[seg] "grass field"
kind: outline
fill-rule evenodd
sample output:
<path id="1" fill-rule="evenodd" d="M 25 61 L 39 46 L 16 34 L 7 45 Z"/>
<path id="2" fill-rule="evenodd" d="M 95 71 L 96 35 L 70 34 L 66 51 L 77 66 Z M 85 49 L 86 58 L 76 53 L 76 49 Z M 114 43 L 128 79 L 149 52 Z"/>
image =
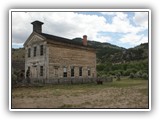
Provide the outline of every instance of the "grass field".
<path id="1" fill-rule="evenodd" d="M 12 89 L 12 108 L 141 108 L 143 109 L 148 108 L 148 96 L 148 80 L 133 80 L 123 79 L 125 80 L 118 81 L 114 81 L 110 83 L 104 83 L 103 85 L 91 84 L 68 85 L 49 85 L 41 87 L 26 87 L 16 88 Z"/>

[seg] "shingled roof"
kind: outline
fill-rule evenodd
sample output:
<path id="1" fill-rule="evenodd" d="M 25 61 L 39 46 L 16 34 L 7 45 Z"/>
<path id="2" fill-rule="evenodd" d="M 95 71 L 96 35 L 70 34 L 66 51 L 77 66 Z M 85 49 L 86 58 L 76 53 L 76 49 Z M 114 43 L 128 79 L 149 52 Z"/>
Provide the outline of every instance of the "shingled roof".
<path id="1" fill-rule="evenodd" d="M 29 38 L 27 40 L 24 44 L 25 47 L 25 45 L 29 39 L 33 34 L 38 34 L 43 37 L 47 39 L 46 40 L 50 42 L 54 42 L 54 41 L 68 44 L 72 45 L 76 45 L 78 48 L 78 46 L 82 48 L 93 48 L 93 46 L 89 45 L 87 45 L 87 36 L 85 35 L 83 36 L 83 40 L 81 41 L 77 41 L 61 37 L 49 34 L 43 33 L 42 32 L 42 28 L 43 22 L 37 20 L 31 23 L 33 26 L 33 31 Z"/>
<path id="2" fill-rule="evenodd" d="M 89 45 L 85 46 L 82 44 L 82 41 L 78 41 L 80 42 L 69 39 L 57 36 L 44 33 L 37 33 L 41 35 L 47 39 L 53 41 L 51 40 L 64 43 L 76 45 L 86 47 L 92 48 L 94 47 Z"/>

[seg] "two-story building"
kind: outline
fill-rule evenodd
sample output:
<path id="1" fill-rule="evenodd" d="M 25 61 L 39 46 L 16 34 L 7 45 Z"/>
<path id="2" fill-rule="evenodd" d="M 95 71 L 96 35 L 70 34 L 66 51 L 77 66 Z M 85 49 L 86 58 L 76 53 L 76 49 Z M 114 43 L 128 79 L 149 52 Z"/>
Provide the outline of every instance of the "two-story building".
<path id="1" fill-rule="evenodd" d="M 94 48 L 88 45 L 87 44 L 87 36 L 85 35 L 83 36 L 83 40 L 80 42 L 76 42 L 76 41 L 61 37 L 48 34 L 44 33 L 42 33 L 42 27 L 43 23 L 39 21 L 34 21 L 33 23 L 32 21 L 33 27 L 33 31 L 29 37 L 24 44 L 25 50 L 25 73 L 26 75 L 28 69 L 30 74 L 29 76 L 31 79 L 44 80 L 56 78 L 92 78 L 96 77 L 96 52 Z"/>

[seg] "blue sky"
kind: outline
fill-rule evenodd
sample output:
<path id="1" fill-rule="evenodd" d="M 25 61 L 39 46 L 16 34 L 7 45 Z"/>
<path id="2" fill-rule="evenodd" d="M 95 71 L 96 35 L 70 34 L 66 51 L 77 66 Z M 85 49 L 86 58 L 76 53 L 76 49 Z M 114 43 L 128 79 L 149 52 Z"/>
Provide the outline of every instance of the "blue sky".
<path id="1" fill-rule="evenodd" d="M 101 42 L 106 42 L 122 47 L 126 48 L 130 48 L 139 45 L 139 44 L 148 42 L 148 12 L 108 12 L 105 11 L 101 12 L 13 12 L 12 15 L 12 47 L 17 48 L 21 47 L 24 45 L 23 44 L 32 32 L 32 26 L 30 23 L 36 20 L 38 20 L 44 22 L 42 29 L 44 30 L 41 30 L 45 33 L 51 34 L 72 39 L 76 37 L 81 37 L 81 39 L 83 35 L 87 35 L 89 40 Z"/>

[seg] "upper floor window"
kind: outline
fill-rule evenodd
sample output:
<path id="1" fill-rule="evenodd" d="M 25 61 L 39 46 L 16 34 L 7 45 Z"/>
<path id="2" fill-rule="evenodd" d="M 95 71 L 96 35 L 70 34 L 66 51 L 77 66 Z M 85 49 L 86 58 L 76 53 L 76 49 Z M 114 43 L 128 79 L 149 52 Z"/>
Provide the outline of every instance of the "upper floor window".
<path id="1" fill-rule="evenodd" d="M 34 47 L 34 58 L 36 55 L 37 47 Z"/>
<path id="2" fill-rule="evenodd" d="M 31 55 L 31 48 L 28 48 L 28 57 L 32 56 Z"/>
<path id="3" fill-rule="evenodd" d="M 40 45 L 40 55 L 43 55 L 43 45 Z"/>

